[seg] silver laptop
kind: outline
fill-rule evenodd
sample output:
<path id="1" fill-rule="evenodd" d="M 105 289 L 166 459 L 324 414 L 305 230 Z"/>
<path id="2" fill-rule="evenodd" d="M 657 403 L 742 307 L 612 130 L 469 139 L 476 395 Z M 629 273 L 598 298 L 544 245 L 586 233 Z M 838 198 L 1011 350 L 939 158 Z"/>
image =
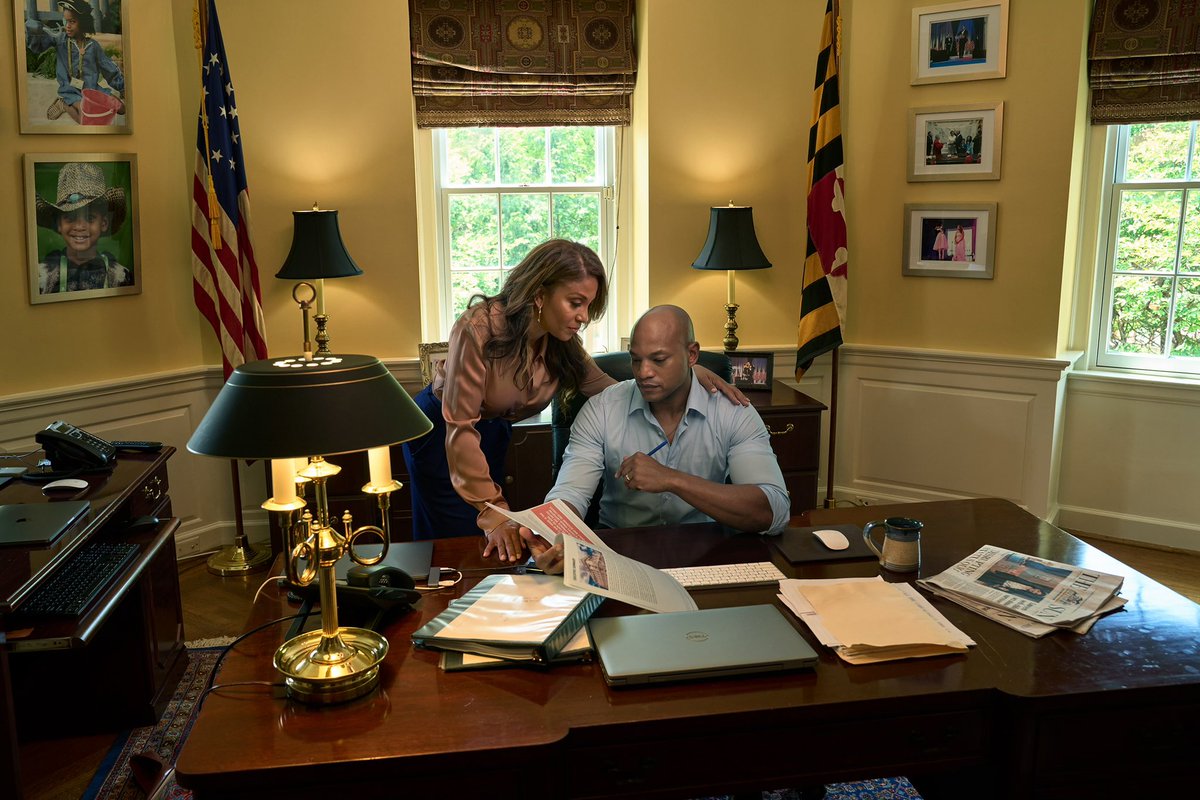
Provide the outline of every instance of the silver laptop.
<path id="1" fill-rule="evenodd" d="M 85 500 L 63 501 L 0 505 L 0 546 L 49 546 L 63 533 L 90 510 L 90 503 Z"/>
<path id="2" fill-rule="evenodd" d="M 594 618 L 589 623 L 590 633 L 598 654 L 606 682 L 612 687 L 791 670 L 812 667 L 818 660 L 817 654 L 773 605 L 754 605 L 659 614 Z"/>
<path id="3" fill-rule="evenodd" d="M 432 561 L 433 540 L 410 542 L 393 542 L 389 544 L 388 552 L 384 559 L 376 566 L 387 566 L 401 569 L 419 582 L 428 574 Z M 356 565 L 346 553 L 335 564 L 335 580 L 344 583 L 349 569 Z M 368 558 L 378 554 L 381 548 L 380 544 L 365 544 L 355 549 Z"/>

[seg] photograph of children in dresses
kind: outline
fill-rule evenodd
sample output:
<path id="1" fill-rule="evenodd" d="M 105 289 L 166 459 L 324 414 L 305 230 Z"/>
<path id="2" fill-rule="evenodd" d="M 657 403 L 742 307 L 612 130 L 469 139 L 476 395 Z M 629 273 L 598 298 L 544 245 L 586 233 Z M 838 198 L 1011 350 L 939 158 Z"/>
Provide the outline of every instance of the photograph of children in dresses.
<path id="1" fill-rule="evenodd" d="M 26 93 L 29 121 L 34 124 L 73 127 L 79 125 L 124 127 L 126 123 L 125 80 L 123 69 L 123 47 L 119 4 L 109 5 L 108 14 L 99 14 L 88 0 L 51 0 L 49 11 L 25 11 L 26 77 Z"/>
<path id="2" fill-rule="evenodd" d="M 978 64 L 986 63 L 987 59 L 986 15 L 959 19 L 949 19 L 929 23 L 929 67 L 961 66 L 965 63 Z"/>
<path id="3" fill-rule="evenodd" d="M 37 192 L 35 204 L 38 238 L 37 295 L 56 295 L 60 293 L 91 292 L 88 296 L 129 293 L 135 284 L 132 235 L 126 224 L 129 206 L 126 189 L 107 179 L 101 164 L 92 162 L 72 162 L 61 164 L 47 162 L 35 166 L 35 180 L 38 185 L 56 172 L 55 194 Z M 125 162 L 109 162 L 103 165 L 119 176 L 122 183 L 131 185 L 130 164 Z"/>
<path id="4" fill-rule="evenodd" d="M 925 165 L 955 165 L 979 163 L 983 144 L 983 117 L 971 117 L 967 118 L 925 121 L 926 137 Z"/>
<path id="5" fill-rule="evenodd" d="M 923 233 L 922 240 L 922 260 L 974 262 L 978 220 L 974 218 L 924 218 L 922 222 Z"/>

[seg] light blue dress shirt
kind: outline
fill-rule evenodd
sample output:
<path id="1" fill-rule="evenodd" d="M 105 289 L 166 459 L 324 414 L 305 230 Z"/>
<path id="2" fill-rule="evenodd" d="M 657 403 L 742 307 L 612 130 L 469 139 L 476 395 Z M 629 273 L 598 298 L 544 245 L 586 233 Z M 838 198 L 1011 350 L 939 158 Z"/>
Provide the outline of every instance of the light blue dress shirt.
<path id="1" fill-rule="evenodd" d="M 614 385 L 589 399 L 575 419 L 556 483 L 545 500 L 562 499 L 584 514 L 601 479 L 605 483 L 599 511 L 600 526 L 614 528 L 666 525 L 713 521 L 672 493 L 654 493 L 631 490 L 614 476 L 624 458 L 636 452 L 648 453 L 665 439 L 663 431 L 632 379 Z M 788 523 L 790 504 L 783 477 L 769 440 L 769 434 L 756 409 L 732 404 L 724 395 L 707 393 L 693 375 L 685 412 L 672 443 L 651 456 L 665 466 L 715 482 L 759 485 L 770 503 L 774 519 L 768 533 L 781 531 Z"/>

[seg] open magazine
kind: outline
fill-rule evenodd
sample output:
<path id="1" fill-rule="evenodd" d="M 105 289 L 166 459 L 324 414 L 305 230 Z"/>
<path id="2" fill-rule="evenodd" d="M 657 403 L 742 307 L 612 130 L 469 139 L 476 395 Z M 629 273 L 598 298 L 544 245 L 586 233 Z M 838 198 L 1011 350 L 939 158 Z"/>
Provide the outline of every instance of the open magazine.
<path id="1" fill-rule="evenodd" d="M 916 582 L 923 588 L 1030 636 L 1039 637 L 1058 629 L 1070 629 L 1084 634 L 1100 615 L 1122 607 L 1126 601 L 1116 595 L 1124 580 L 1120 576 L 1035 557 L 990 545 L 986 545 L 940 574 Z"/>
<path id="2" fill-rule="evenodd" d="M 529 528 L 548 542 L 563 541 L 564 563 L 564 583 L 568 586 L 613 599 L 655 612 L 697 610 L 697 606 L 685 588 L 669 575 L 660 570 L 612 551 L 562 500 L 555 500 L 521 512 L 516 512 L 487 504 L 519 524 Z"/>

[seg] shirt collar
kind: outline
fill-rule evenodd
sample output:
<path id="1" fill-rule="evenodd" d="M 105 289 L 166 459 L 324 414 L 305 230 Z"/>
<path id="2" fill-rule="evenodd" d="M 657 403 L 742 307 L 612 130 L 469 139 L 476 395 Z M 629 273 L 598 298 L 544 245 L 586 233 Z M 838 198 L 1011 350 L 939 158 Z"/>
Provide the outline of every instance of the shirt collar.
<path id="1" fill-rule="evenodd" d="M 708 393 L 700 383 L 693 370 L 684 416 L 686 417 L 694 411 L 702 417 L 706 415 Z M 637 387 L 635 378 L 630 380 L 633 385 L 629 404 L 628 415 L 640 412 L 649 420 L 654 420 L 654 416 L 648 404 Z"/>

